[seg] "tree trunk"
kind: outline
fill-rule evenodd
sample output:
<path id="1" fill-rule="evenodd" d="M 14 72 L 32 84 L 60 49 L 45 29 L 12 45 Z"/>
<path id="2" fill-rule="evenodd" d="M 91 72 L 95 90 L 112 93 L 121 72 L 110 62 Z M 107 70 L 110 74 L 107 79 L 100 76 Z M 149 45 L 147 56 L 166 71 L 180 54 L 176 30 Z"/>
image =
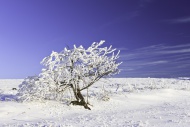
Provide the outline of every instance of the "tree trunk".
<path id="1" fill-rule="evenodd" d="M 75 97 L 77 101 L 71 101 L 71 104 L 75 105 L 79 105 L 84 106 L 85 110 L 86 109 L 92 110 L 88 107 L 87 103 L 86 103 L 84 98 L 80 91 L 80 89 L 76 89 L 78 90 L 73 90 Z"/>

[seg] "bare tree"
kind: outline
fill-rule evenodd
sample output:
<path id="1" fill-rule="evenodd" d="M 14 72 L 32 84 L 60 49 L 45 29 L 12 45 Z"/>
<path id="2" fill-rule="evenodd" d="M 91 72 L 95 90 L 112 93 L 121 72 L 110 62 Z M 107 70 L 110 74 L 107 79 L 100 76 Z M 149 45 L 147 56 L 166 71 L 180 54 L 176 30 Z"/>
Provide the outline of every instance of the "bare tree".
<path id="1" fill-rule="evenodd" d="M 116 49 L 112 49 L 112 46 L 108 47 L 110 48 L 105 47 L 101 48 L 100 46 L 105 42 L 103 41 L 99 41 L 101 42 L 94 42 L 90 47 L 86 49 L 82 46 L 76 47 L 75 44 L 73 49 L 69 49 L 65 48 L 64 50 L 59 53 L 55 52 L 52 52 L 50 56 L 45 57 L 41 62 L 45 67 L 42 71 L 42 72 L 39 77 L 40 86 L 44 88 L 45 92 L 43 92 L 44 97 L 45 99 L 48 96 L 44 94 L 54 92 L 55 94 L 58 93 L 64 93 L 65 90 L 69 89 L 72 91 L 75 98 L 75 101 L 71 101 L 72 104 L 77 105 L 81 105 L 85 107 L 86 109 L 90 109 L 88 106 L 88 102 L 86 102 L 83 95 L 80 91 L 87 90 L 87 95 L 88 93 L 88 88 L 103 77 L 108 76 L 110 76 L 119 73 L 119 71 L 118 66 L 122 63 L 118 63 L 117 60 L 119 57 L 119 50 L 116 55 L 114 53 Z"/>

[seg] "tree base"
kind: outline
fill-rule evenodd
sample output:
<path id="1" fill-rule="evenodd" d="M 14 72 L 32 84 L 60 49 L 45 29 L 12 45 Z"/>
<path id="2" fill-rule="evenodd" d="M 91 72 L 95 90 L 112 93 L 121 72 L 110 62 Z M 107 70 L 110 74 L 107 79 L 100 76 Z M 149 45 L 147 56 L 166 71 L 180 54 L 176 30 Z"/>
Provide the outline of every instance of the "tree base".
<path id="1" fill-rule="evenodd" d="M 84 106 L 85 109 L 87 109 L 91 110 L 88 106 L 86 102 L 82 101 L 78 102 L 80 101 L 71 101 L 70 105 L 71 104 L 76 105 Z"/>

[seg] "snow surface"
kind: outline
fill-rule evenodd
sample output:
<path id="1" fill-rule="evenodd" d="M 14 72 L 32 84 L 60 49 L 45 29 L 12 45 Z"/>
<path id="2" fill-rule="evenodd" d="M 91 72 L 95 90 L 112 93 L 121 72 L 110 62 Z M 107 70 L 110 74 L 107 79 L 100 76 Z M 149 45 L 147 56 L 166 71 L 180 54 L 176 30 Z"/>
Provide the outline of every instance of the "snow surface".
<path id="1" fill-rule="evenodd" d="M 18 80 L 12 79 L 0 79 L 0 126 L 3 127 L 190 127 L 190 79 L 168 79 L 140 78 L 119 78 L 117 79 L 104 79 L 97 83 L 89 89 L 90 99 L 89 101 L 92 106 L 90 106 L 92 110 L 86 110 L 81 106 L 77 106 L 69 105 L 59 102 L 51 101 L 18 103 L 20 102 L 15 101 L 17 90 L 12 90 L 13 87 L 18 89 L 18 85 L 24 80 L 20 79 Z"/>

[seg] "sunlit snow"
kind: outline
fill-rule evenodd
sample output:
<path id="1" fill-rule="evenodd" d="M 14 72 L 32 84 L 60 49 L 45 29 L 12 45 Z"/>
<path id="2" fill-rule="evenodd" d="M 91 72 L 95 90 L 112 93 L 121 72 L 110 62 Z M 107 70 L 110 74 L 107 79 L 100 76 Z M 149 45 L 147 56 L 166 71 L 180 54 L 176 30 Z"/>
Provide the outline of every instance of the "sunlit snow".
<path id="1" fill-rule="evenodd" d="M 13 88 L 18 89 L 18 85 L 24 80 L 6 79 L 0 79 L 0 126 L 5 127 L 30 127 L 28 126 L 35 127 L 46 127 L 79 127 L 83 126 L 88 127 L 117 127 L 170 127 L 188 127 L 190 124 L 190 82 L 189 78 L 171 79 L 138 78 L 120 78 L 116 79 L 103 79 L 95 85 L 89 89 L 90 102 L 92 110 L 85 110 L 82 106 L 78 106 L 68 105 L 61 102 L 51 101 L 37 102 L 39 101 L 31 102 L 20 103 L 16 101 L 16 96 L 17 90 L 13 90 Z"/>

